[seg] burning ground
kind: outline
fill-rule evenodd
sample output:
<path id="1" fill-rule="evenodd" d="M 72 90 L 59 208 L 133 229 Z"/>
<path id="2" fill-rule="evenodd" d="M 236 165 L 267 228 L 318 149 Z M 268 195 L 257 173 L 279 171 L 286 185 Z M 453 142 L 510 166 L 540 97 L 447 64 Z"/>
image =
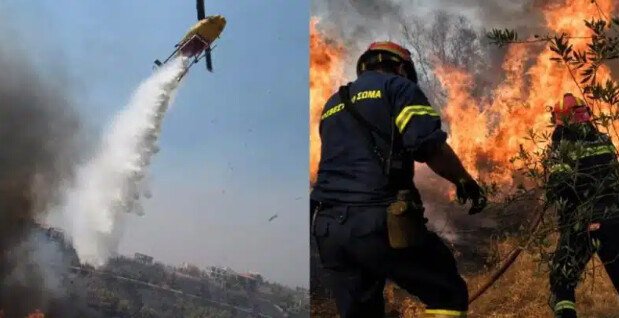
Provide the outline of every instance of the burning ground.
<path id="1" fill-rule="evenodd" d="M 610 0 L 598 1 L 598 7 L 589 1 L 572 0 L 507 2 L 503 1 L 436 1 L 429 5 L 399 1 L 325 1 L 315 1 L 311 23 L 310 64 L 310 180 L 314 180 L 319 158 L 320 142 L 316 125 L 324 103 L 341 83 L 354 79 L 352 71 L 357 56 L 372 41 L 387 39 L 404 44 L 412 50 L 422 87 L 441 114 L 450 137 L 449 142 L 462 159 L 468 170 L 482 182 L 498 184 L 505 193 L 517 185 L 514 172 L 517 167 L 509 161 L 522 148 L 532 153 L 544 145 L 525 141 L 529 131 L 547 132 L 550 118 L 547 107 L 566 91 L 579 92 L 568 70 L 551 61 L 552 53 L 544 44 L 516 45 L 500 48 L 490 46 L 484 35 L 490 27 L 515 28 L 523 37 L 534 34 L 565 33 L 575 37 L 590 36 L 582 21 L 600 17 L 600 12 L 615 13 L 616 3 Z M 462 266 L 472 292 L 486 280 L 496 263 L 518 244 L 518 236 L 504 236 L 523 224 L 526 228 L 536 203 L 534 197 L 509 207 L 496 204 L 478 217 L 468 217 L 465 210 L 450 202 L 450 185 L 436 179 L 425 166 L 417 165 L 415 181 L 423 196 L 431 226 L 452 244 Z M 472 305 L 471 317 L 549 317 L 547 276 L 534 277 L 535 262 L 532 256 L 524 255 L 491 290 Z M 581 287 L 578 293 L 583 314 L 600 315 L 606 313 L 616 302 L 612 290 L 598 270 L 595 289 Z M 412 300 L 396 290 L 387 289 L 387 297 L 395 308 L 407 317 L 414 317 Z M 312 286 L 321 286 L 316 256 L 313 254 Z M 615 64 L 599 71 L 600 77 L 615 73 Z M 584 47 L 586 39 L 573 39 L 576 50 Z M 313 303 L 318 311 L 328 302 Z M 617 136 L 614 129 L 610 131 L 616 144 Z M 501 231 L 500 241 L 495 235 Z"/>

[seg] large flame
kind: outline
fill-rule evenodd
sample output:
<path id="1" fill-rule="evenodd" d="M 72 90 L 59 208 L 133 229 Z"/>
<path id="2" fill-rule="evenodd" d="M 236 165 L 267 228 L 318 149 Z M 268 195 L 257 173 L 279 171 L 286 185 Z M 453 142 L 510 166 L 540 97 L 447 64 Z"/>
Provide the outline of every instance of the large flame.
<path id="1" fill-rule="evenodd" d="M 36 310 L 26 316 L 25 318 L 45 318 L 45 314 L 38 309 L 36 309 Z M 4 310 L 0 310 L 0 318 L 4 318 L 5 317 Z"/>
<path id="2" fill-rule="evenodd" d="M 310 182 L 314 183 L 320 157 L 320 151 L 321 143 L 318 129 L 320 118 L 324 105 L 329 97 L 333 94 L 336 87 L 343 79 L 343 67 L 345 51 L 341 44 L 334 41 L 328 41 L 318 32 L 316 26 L 319 21 L 317 18 L 312 18 L 310 22 L 310 111 Z"/>
<path id="3" fill-rule="evenodd" d="M 495 89 L 490 99 L 482 100 L 471 98 L 468 86 L 472 80 L 470 75 L 446 66 L 437 67 L 434 71 L 449 94 L 444 117 L 450 126 L 450 142 L 463 161 L 464 165 L 478 178 L 503 184 L 511 184 L 513 167 L 508 160 L 519 152 L 521 143 L 526 151 L 534 152 L 544 145 L 523 142 L 531 129 L 539 133 L 547 130 L 550 117 L 546 110 L 547 106 L 553 105 L 567 91 L 579 96 L 581 92 L 568 68 L 550 60 L 555 54 L 548 47 L 535 57 L 528 47 L 521 45 L 514 45 L 509 47 L 503 66 L 505 78 Z M 570 41 L 576 50 L 586 49 L 587 36 L 591 36 L 591 31 L 585 27 L 583 20 L 599 19 L 599 12 L 595 5 L 585 1 L 567 0 L 565 4 L 550 6 L 543 9 L 548 30 L 558 34 L 564 33 L 577 38 Z M 602 12 L 610 12 L 613 8 L 610 0 L 597 1 Z M 602 78 L 610 74 L 607 68 L 601 68 L 598 74 Z M 525 69 L 525 61 L 531 59 L 534 64 L 529 68 Z"/>
<path id="4" fill-rule="evenodd" d="M 471 95 L 472 75 L 448 65 L 435 64 L 434 72 L 447 92 L 447 101 L 442 113 L 449 128 L 450 137 L 449 142 L 472 175 L 485 181 L 508 185 L 512 184 L 514 167 L 510 162 L 510 158 L 517 154 L 521 145 L 529 152 L 546 145 L 524 142 L 530 129 L 539 132 L 549 131 L 550 117 L 546 107 L 554 104 L 567 91 L 577 95 L 581 93 L 567 67 L 550 60 L 555 54 L 548 47 L 541 51 L 526 45 L 513 45 L 508 47 L 503 64 L 504 79 L 493 89 L 492 95 L 476 98 Z M 317 18 L 311 18 L 310 53 L 310 181 L 314 180 L 320 155 L 320 140 L 318 134 L 319 117 L 324 103 L 343 79 L 343 64 L 345 60 L 345 51 L 340 43 L 326 40 L 316 29 Z M 576 50 L 584 50 L 591 34 L 583 21 L 600 17 L 600 12 L 611 13 L 614 8 L 611 0 L 598 0 L 599 11 L 595 4 L 580 0 L 566 0 L 564 4 L 549 5 L 543 9 L 548 31 L 559 34 L 564 33 L 577 38 L 569 40 Z M 599 78 L 603 78 L 611 73 L 604 67 L 599 70 Z M 598 111 L 609 108 L 601 107 Z"/>

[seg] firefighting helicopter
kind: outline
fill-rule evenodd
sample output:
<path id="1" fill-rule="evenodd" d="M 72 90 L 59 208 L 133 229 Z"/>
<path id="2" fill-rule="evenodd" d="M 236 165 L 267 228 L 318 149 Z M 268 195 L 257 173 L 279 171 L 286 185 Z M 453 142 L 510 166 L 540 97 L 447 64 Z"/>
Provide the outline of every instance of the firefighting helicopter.
<path id="1" fill-rule="evenodd" d="M 210 16 L 205 16 L 205 11 L 204 0 L 197 0 L 197 17 L 198 21 L 175 46 L 175 49 L 163 63 L 158 59 L 154 61 L 155 67 L 159 67 L 166 63 L 174 56 L 183 56 L 193 58 L 193 61 L 187 65 L 185 69 L 178 79 L 180 81 L 186 74 L 193 64 L 198 63 L 202 58 L 206 58 L 206 67 L 208 71 L 212 72 L 213 68 L 212 66 L 211 53 L 215 46 L 212 46 L 213 42 L 218 39 L 226 24 L 226 18 L 220 15 Z"/>

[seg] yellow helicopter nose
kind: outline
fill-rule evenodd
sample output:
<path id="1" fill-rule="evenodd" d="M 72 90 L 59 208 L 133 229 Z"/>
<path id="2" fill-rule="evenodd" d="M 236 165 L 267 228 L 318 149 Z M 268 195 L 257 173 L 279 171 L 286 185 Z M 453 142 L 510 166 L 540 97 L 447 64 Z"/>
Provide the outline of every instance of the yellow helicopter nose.
<path id="1" fill-rule="evenodd" d="M 222 31 L 226 24 L 226 20 L 224 16 L 221 15 L 217 15 L 213 17 L 213 22 L 219 26 L 220 26 L 220 28 Z"/>

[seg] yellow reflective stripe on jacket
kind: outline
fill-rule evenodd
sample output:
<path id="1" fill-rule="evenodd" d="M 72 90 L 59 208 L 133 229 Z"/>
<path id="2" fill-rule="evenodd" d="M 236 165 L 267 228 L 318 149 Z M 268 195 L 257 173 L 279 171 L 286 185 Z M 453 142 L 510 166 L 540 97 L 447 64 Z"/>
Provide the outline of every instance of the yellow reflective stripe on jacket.
<path id="1" fill-rule="evenodd" d="M 575 160 L 598 155 L 610 153 L 614 153 L 615 151 L 614 147 L 609 145 L 604 145 L 602 146 L 592 147 L 583 149 L 583 151 L 582 152 L 574 153 L 570 154 L 570 157 Z"/>
<path id="2" fill-rule="evenodd" d="M 554 309 L 554 311 L 555 313 L 561 310 L 567 309 L 571 309 L 575 310 L 575 303 L 571 301 L 563 300 L 565 301 L 561 301 L 555 304 Z"/>
<path id="3" fill-rule="evenodd" d="M 427 115 L 434 116 L 438 117 L 439 116 L 433 108 L 432 106 L 424 105 L 410 105 L 403 108 L 402 110 L 396 118 L 396 125 L 399 131 L 402 132 L 412 117 L 416 115 Z"/>
<path id="4" fill-rule="evenodd" d="M 555 164 L 550 167 L 550 172 L 552 173 L 565 172 L 572 171 L 572 168 L 567 164 Z"/>
<path id="5" fill-rule="evenodd" d="M 467 317 L 467 312 L 465 311 L 448 310 L 440 309 L 426 309 L 423 316 L 425 318 L 444 318 L 463 317 L 463 318 Z"/>

